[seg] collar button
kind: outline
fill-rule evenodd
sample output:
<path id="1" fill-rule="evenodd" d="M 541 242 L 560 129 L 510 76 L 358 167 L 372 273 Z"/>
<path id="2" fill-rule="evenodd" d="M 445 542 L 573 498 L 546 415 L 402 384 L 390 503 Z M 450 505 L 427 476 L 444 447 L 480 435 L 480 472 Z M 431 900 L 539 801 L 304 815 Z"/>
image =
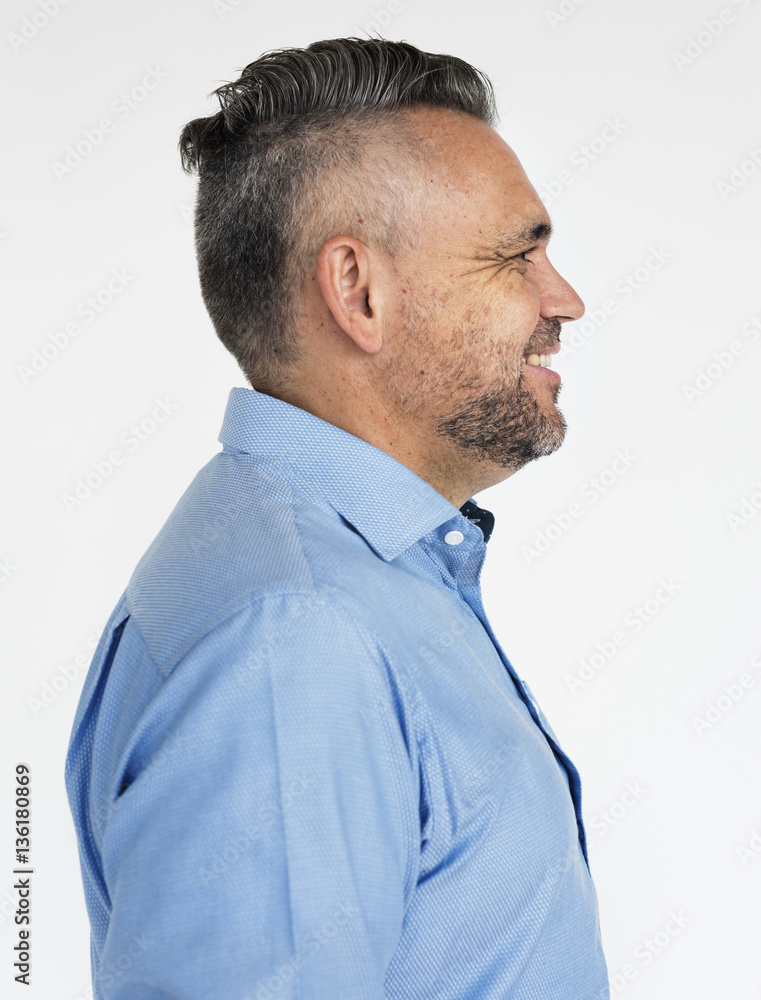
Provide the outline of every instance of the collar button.
<path id="1" fill-rule="evenodd" d="M 464 540 L 464 536 L 462 532 L 458 530 L 448 531 L 444 538 L 445 543 L 449 545 L 459 545 Z"/>

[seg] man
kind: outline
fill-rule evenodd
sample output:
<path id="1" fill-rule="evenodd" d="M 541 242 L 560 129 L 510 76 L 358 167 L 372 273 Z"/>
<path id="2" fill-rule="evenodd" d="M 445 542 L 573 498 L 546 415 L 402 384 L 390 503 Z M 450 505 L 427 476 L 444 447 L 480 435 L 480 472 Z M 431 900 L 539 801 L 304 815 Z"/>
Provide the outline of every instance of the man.
<path id="1" fill-rule="evenodd" d="M 560 446 L 566 425 L 555 404 L 561 382 L 549 365 L 563 323 L 583 315 L 583 303 L 547 260 L 550 219 L 514 154 L 497 133 L 489 80 L 465 62 L 386 40 L 338 39 L 266 54 L 218 91 L 221 111 L 186 126 L 181 141 L 184 166 L 200 172 L 195 240 L 203 295 L 218 334 L 240 363 L 253 388 L 232 390 L 220 438 L 224 449 L 200 471 L 139 564 L 101 639 L 82 693 L 67 762 L 67 788 L 76 825 L 90 920 L 94 998 L 213 1000 L 436 998 L 460 1000 L 599 1000 L 610 995 L 581 817 L 579 776 L 495 637 L 481 603 L 478 580 L 494 519 L 472 496 Z"/>

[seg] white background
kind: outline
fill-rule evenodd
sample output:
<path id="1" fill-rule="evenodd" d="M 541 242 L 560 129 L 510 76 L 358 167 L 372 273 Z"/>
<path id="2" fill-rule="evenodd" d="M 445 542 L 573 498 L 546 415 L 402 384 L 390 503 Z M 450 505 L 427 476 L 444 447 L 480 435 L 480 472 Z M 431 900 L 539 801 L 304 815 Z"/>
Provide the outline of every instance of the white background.
<path id="1" fill-rule="evenodd" d="M 561 405 L 570 427 L 563 449 L 477 497 L 498 518 L 482 579 L 486 607 L 505 650 L 529 683 L 583 777 L 585 813 L 605 947 L 616 996 L 759 999 L 761 832 L 759 713 L 761 707 L 759 382 L 761 305 L 758 238 L 761 167 L 758 73 L 761 0 L 528 2 L 404 0 L 393 14 L 377 1 L 383 35 L 465 58 L 492 77 L 502 117 L 499 129 L 544 198 L 556 228 L 550 257 L 586 301 L 587 318 L 564 329 Z M 0 376 L 5 451 L 0 542 L 4 682 L 0 795 L 0 993 L 49 1000 L 90 1000 L 88 926 L 62 772 L 68 737 L 92 645 L 140 557 L 196 471 L 214 454 L 228 389 L 245 381 L 214 335 L 198 290 L 190 219 L 196 181 L 182 174 L 176 144 L 183 124 L 217 109 L 205 96 L 266 50 L 366 32 L 374 6 L 340 0 L 273 5 L 247 0 L 216 9 L 212 0 L 119 3 L 72 0 L 57 9 L 13 0 L 2 11 L 3 206 L 0 218 L 5 357 Z M 14 984 L 12 768 L 20 760 L 31 765 L 33 778 L 33 986 Z M 124 460 L 85 500 L 68 508 L 63 497 L 115 449 Z M 114 126 L 80 163 L 64 171 L 54 166 L 107 116 Z M 124 443 L 160 398 L 177 407 L 138 447 Z M 113 271 L 126 275 L 118 292 L 89 323 L 77 308 L 107 287 Z M 139 86 L 151 68 L 160 80 L 127 115 L 120 96 Z M 61 332 L 73 321 L 80 331 L 66 344 Z"/>

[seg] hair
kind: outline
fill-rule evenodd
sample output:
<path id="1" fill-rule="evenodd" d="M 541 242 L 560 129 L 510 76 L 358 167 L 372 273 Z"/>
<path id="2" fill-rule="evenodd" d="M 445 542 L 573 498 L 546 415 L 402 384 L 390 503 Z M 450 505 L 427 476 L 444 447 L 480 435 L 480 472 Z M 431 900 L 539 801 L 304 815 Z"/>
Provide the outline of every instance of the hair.
<path id="1" fill-rule="evenodd" d="M 338 233 L 353 236 L 395 258 L 418 246 L 416 192 L 427 150 L 407 111 L 417 107 L 440 108 L 469 115 L 495 127 L 498 118 L 492 85 L 484 73 L 455 56 L 427 53 L 406 42 L 356 37 L 318 41 L 305 48 L 272 49 L 244 68 L 239 78 L 213 90 L 221 108 L 216 114 L 187 123 L 178 142 L 184 171 L 199 175 L 195 212 L 195 243 L 202 297 L 219 339 L 234 356 L 253 388 L 275 395 L 301 357 L 298 317 L 300 293 L 324 241 Z"/>

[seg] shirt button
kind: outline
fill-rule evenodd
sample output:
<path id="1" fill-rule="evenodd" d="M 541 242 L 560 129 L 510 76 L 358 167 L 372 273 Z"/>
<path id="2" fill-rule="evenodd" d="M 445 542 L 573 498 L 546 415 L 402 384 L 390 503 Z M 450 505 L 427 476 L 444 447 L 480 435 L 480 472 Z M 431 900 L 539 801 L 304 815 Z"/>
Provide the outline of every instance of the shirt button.
<path id="1" fill-rule="evenodd" d="M 448 531 L 443 540 L 449 545 L 458 545 L 464 540 L 464 536 L 462 532 L 458 530 Z"/>

